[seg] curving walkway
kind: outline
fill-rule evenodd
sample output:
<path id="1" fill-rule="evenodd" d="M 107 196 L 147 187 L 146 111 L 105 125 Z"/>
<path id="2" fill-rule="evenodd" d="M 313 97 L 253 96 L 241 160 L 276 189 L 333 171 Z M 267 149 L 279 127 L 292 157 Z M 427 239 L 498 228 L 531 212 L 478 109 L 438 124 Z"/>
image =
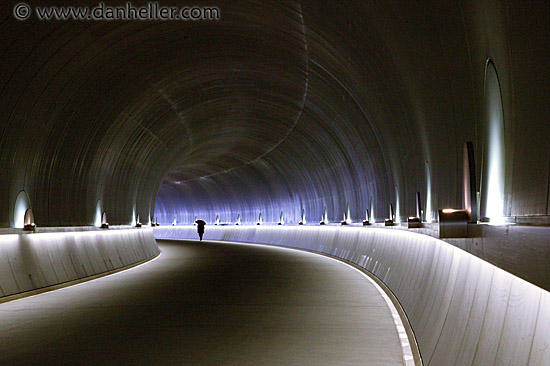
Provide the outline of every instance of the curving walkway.
<path id="1" fill-rule="evenodd" d="M 186 241 L 159 241 L 163 254 L 155 260 L 130 270 L 82 284 L 0 305 L 0 365 L 278 365 L 403 365 L 403 355 L 397 332 L 388 306 L 373 285 L 355 270 L 328 258 L 303 252 L 273 247 Z"/>

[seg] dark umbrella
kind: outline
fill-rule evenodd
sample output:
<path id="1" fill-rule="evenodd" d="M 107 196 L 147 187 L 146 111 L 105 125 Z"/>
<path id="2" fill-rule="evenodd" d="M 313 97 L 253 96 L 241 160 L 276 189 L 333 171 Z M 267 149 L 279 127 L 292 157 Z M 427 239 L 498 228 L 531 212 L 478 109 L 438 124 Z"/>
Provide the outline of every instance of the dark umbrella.
<path id="1" fill-rule="evenodd" d="M 196 220 L 195 223 L 199 225 L 206 225 L 206 222 L 202 220 Z"/>

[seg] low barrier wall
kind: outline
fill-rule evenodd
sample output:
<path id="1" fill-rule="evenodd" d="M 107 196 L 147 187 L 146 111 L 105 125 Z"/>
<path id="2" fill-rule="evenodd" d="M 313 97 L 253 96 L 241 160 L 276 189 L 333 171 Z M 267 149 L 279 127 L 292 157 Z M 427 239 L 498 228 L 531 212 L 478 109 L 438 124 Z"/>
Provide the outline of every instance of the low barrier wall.
<path id="1" fill-rule="evenodd" d="M 160 251 L 154 238 L 152 227 L 143 229 L 111 230 L 43 233 L 33 233 L 0 235 L 0 302 L 7 301 L 15 295 L 87 278 L 93 276 L 117 270 L 155 257 Z"/>
<path id="2" fill-rule="evenodd" d="M 270 244 L 286 246 L 329 254 L 355 263 L 373 273 L 385 283 L 397 297 L 405 310 L 416 336 L 425 365 L 550 365 L 550 293 L 455 247 L 432 237 L 403 231 L 372 228 L 326 226 L 207 226 L 204 239 Z M 159 227 L 154 229 L 155 237 L 170 239 L 197 239 L 196 227 L 191 226 Z"/>

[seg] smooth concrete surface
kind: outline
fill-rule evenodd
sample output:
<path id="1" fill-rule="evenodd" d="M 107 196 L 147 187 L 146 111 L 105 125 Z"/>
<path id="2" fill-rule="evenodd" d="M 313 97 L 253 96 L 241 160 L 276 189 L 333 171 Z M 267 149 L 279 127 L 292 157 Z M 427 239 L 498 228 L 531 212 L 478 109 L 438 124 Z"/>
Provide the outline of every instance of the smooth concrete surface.
<path id="1" fill-rule="evenodd" d="M 14 295 L 47 288 L 52 286 L 83 279 L 129 266 L 154 257 L 160 252 L 153 236 L 153 231 L 150 227 L 141 229 L 109 230 L 44 233 L 32 233 L 0 235 L 0 302 L 11 299 Z"/>
<path id="2" fill-rule="evenodd" d="M 505 225 L 475 224 L 468 224 L 468 237 L 460 238 L 445 238 L 441 240 L 451 244 L 531 283 L 548 291 L 550 290 L 550 247 L 550 228 L 548 224 L 549 216 L 527 218 L 509 217 L 510 223 Z M 380 223 L 374 223 L 365 229 L 377 227 L 394 230 L 403 230 L 439 238 L 439 223 L 422 223 L 422 228 L 406 228 L 406 222 L 387 227 Z M 361 227 L 362 223 L 350 224 Z"/>
<path id="3" fill-rule="evenodd" d="M 440 240 L 424 235 L 398 230 L 353 227 L 275 226 L 218 226 L 208 225 L 203 236 L 209 240 L 222 240 L 263 243 L 293 247 L 326 253 L 354 262 L 375 274 L 394 292 L 405 310 L 416 336 L 424 364 L 445 366 L 450 365 L 550 365 L 550 293 L 464 251 Z M 154 229 L 156 238 L 193 238 L 197 235 L 193 226 L 161 227 Z"/>
<path id="4" fill-rule="evenodd" d="M 529 220 L 526 218 L 510 217 L 510 223 L 505 225 L 475 224 L 468 224 L 468 237 L 460 238 L 446 238 L 440 239 L 455 246 L 537 286 L 550 291 L 550 247 L 550 228 L 547 224 L 547 217 L 533 217 Z M 386 226 L 382 223 L 373 223 L 364 229 L 383 228 L 387 230 L 402 230 L 427 235 L 439 239 L 439 223 L 423 223 L 421 228 L 407 228 L 406 221 L 392 226 Z M 363 227 L 362 223 L 352 223 L 351 226 Z M 340 224 L 335 223 L 329 225 L 340 226 Z M 541 223 L 547 226 L 536 226 Z"/>
<path id="5" fill-rule="evenodd" d="M 446 239 L 443 240 L 497 266 L 536 285 L 550 291 L 550 269 L 548 265 L 550 261 L 550 226 L 505 225 L 497 226 L 483 224 L 481 225 L 468 225 L 468 238 Z"/>
<path id="6" fill-rule="evenodd" d="M 251 245 L 172 241 L 159 243 L 162 253 L 158 258 L 135 268 L 78 285 L 14 301 L 0 305 L 0 365 L 354 365 L 403 365 L 403 358 L 397 332 L 390 310 L 376 289 L 362 274 L 346 265 L 322 256 L 283 248 Z"/>

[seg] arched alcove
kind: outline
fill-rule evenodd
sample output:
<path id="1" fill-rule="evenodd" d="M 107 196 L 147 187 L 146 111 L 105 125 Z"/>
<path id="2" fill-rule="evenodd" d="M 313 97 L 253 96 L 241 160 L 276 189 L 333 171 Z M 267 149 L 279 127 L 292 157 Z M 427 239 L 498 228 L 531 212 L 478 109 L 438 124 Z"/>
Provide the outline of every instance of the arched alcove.
<path id="1" fill-rule="evenodd" d="M 17 228 L 24 228 L 25 224 L 25 219 L 27 210 L 32 209 L 29 198 L 26 192 L 22 190 L 19 193 L 16 199 L 14 207 L 12 223 L 12 227 Z M 34 223 L 34 217 L 33 220 Z"/>
<path id="2" fill-rule="evenodd" d="M 482 167 L 481 192 L 481 209 L 480 216 L 482 221 L 498 222 L 503 219 L 504 213 L 505 162 L 505 141 L 504 118 L 500 84 L 495 66 L 491 60 L 488 60 L 486 65 L 485 80 L 485 112 L 483 136 Z"/>

